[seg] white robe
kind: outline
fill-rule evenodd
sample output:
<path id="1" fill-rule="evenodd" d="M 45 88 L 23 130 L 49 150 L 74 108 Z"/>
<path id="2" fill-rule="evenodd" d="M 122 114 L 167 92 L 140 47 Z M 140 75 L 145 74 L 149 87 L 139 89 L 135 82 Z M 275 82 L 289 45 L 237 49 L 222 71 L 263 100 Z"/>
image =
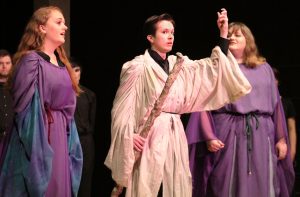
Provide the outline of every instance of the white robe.
<path id="1" fill-rule="evenodd" d="M 222 53 L 220 47 L 215 47 L 212 52 L 211 57 L 193 61 L 184 55 L 183 67 L 171 88 L 168 96 L 164 103 L 161 114 L 156 118 L 147 139 L 140 159 L 136 164 L 133 147 L 133 134 L 141 131 L 156 101 L 160 95 L 164 86 L 168 76 L 160 66 L 152 59 L 147 50 L 144 55 L 137 56 L 132 60 L 127 62 L 123 65 L 120 80 L 120 85 L 118 89 L 114 100 L 112 112 L 111 137 L 111 145 L 105 161 L 105 165 L 112 170 L 112 178 L 119 184 L 127 188 L 126 193 L 127 197 L 156 197 L 161 184 L 163 181 L 163 195 L 169 197 L 187 197 L 192 196 L 192 181 L 189 167 L 188 148 L 187 142 L 183 126 L 180 118 L 180 114 L 206 110 L 212 110 L 217 109 L 230 102 L 234 101 L 240 97 L 250 92 L 251 86 L 240 70 L 238 65 L 231 53 L 229 51 L 227 57 Z M 168 58 L 170 70 L 171 71 L 176 61 L 176 56 L 170 55 Z"/>

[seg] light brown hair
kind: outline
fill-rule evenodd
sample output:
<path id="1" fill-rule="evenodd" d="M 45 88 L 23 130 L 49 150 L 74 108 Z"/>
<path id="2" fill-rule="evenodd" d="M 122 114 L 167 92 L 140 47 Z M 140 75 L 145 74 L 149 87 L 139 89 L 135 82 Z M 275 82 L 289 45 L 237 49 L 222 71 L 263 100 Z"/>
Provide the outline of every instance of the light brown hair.
<path id="1" fill-rule="evenodd" d="M 251 31 L 244 23 L 240 22 L 233 22 L 229 24 L 229 31 L 228 36 L 230 37 L 231 35 L 239 30 L 242 32 L 246 40 L 246 47 L 245 47 L 243 56 L 244 58 L 244 62 L 247 66 L 251 67 L 255 67 L 266 62 L 266 58 L 260 55 L 256 44 L 255 39 Z"/>
<path id="2" fill-rule="evenodd" d="M 33 50 L 37 51 L 41 51 L 44 43 L 45 35 L 45 34 L 40 31 L 39 26 L 41 25 L 45 25 L 49 18 L 50 18 L 50 14 L 54 11 L 58 11 L 62 14 L 62 10 L 58 7 L 54 6 L 48 6 L 46 7 L 42 7 L 36 10 L 33 14 L 26 27 L 18 48 L 18 49 L 13 58 L 13 62 L 15 66 L 16 65 L 24 55 Z M 71 79 L 74 91 L 78 94 L 82 91 L 81 90 L 77 83 L 75 81 L 73 70 L 64 50 L 63 45 L 61 45 L 56 49 L 57 55 L 58 53 L 59 58 L 66 67 Z"/>

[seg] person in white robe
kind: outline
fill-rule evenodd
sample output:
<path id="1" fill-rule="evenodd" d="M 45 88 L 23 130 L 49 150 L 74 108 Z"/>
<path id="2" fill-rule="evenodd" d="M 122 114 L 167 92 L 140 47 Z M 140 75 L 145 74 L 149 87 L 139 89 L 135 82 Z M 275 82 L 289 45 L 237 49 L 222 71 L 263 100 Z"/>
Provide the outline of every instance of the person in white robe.
<path id="1" fill-rule="evenodd" d="M 226 104 L 234 101 L 250 92 L 251 86 L 240 70 L 236 61 L 228 49 L 228 19 L 226 10 L 222 9 L 218 14 L 217 23 L 223 43 L 222 51 L 218 45 L 213 49 L 210 57 L 197 60 L 191 60 L 184 55 L 183 67 L 173 84 L 163 105 L 161 114 L 156 118 L 150 130 L 147 138 L 143 138 L 139 135 L 148 117 L 163 89 L 168 76 L 176 62 L 177 56 L 167 54 L 172 50 L 174 39 L 174 27 L 175 23 L 172 17 L 167 13 L 157 16 L 152 16 L 147 19 L 144 25 L 146 37 L 150 44 L 150 48 L 146 50 L 144 54 L 136 57 L 123 65 L 120 77 L 120 84 L 116 93 L 111 114 L 111 145 L 104 164 L 111 170 L 113 179 L 119 187 L 126 187 L 126 197 L 156 197 L 162 183 L 163 197 L 192 197 L 192 180 L 189 166 L 188 145 L 183 125 L 180 118 L 181 114 L 197 111 L 218 109 Z M 140 157 L 136 162 L 135 151 L 142 153 Z"/>

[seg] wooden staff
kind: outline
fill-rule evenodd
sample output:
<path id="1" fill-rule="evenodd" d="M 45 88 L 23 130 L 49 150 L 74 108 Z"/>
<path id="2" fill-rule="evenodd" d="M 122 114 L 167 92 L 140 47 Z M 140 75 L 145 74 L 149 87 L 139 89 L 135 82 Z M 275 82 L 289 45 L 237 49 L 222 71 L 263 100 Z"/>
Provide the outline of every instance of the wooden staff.
<path id="1" fill-rule="evenodd" d="M 142 130 L 139 135 L 143 137 L 143 138 L 147 138 L 148 135 L 151 128 L 154 123 L 154 121 L 160 114 L 161 113 L 163 104 L 167 97 L 169 93 L 169 91 L 172 85 L 176 79 L 178 75 L 178 74 L 182 68 L 183 59 L 183 55 L 181 53 L 177 52 L 176 54 L 177 58 L 176 62 L 172 70 L 167 79 L 163 89 L 159 97 L 156 101 L 152 110 Z M 123 187 L 117 184 L 113 189 L 111 195 L 111 197 L 117 197 L 122 193 L 123 189 Z M 140 158 L 141 154 L 141 152 L 139 152 L 135 151 L 135 162 Z"/>

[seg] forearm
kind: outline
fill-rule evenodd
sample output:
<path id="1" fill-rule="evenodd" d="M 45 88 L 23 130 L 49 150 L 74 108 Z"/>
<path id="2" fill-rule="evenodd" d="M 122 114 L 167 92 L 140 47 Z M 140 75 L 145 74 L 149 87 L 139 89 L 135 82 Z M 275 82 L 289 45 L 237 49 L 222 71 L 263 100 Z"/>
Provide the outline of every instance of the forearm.
<path id="1" fill-rule="evenodd" d="M 288 130 L 289 134 L 290 148 L 291 157 L 292 161 L 294 161 L 296 152 L 296 144 L 297 140 L 295 119 L 293 118 L 288 118 Z"/>

